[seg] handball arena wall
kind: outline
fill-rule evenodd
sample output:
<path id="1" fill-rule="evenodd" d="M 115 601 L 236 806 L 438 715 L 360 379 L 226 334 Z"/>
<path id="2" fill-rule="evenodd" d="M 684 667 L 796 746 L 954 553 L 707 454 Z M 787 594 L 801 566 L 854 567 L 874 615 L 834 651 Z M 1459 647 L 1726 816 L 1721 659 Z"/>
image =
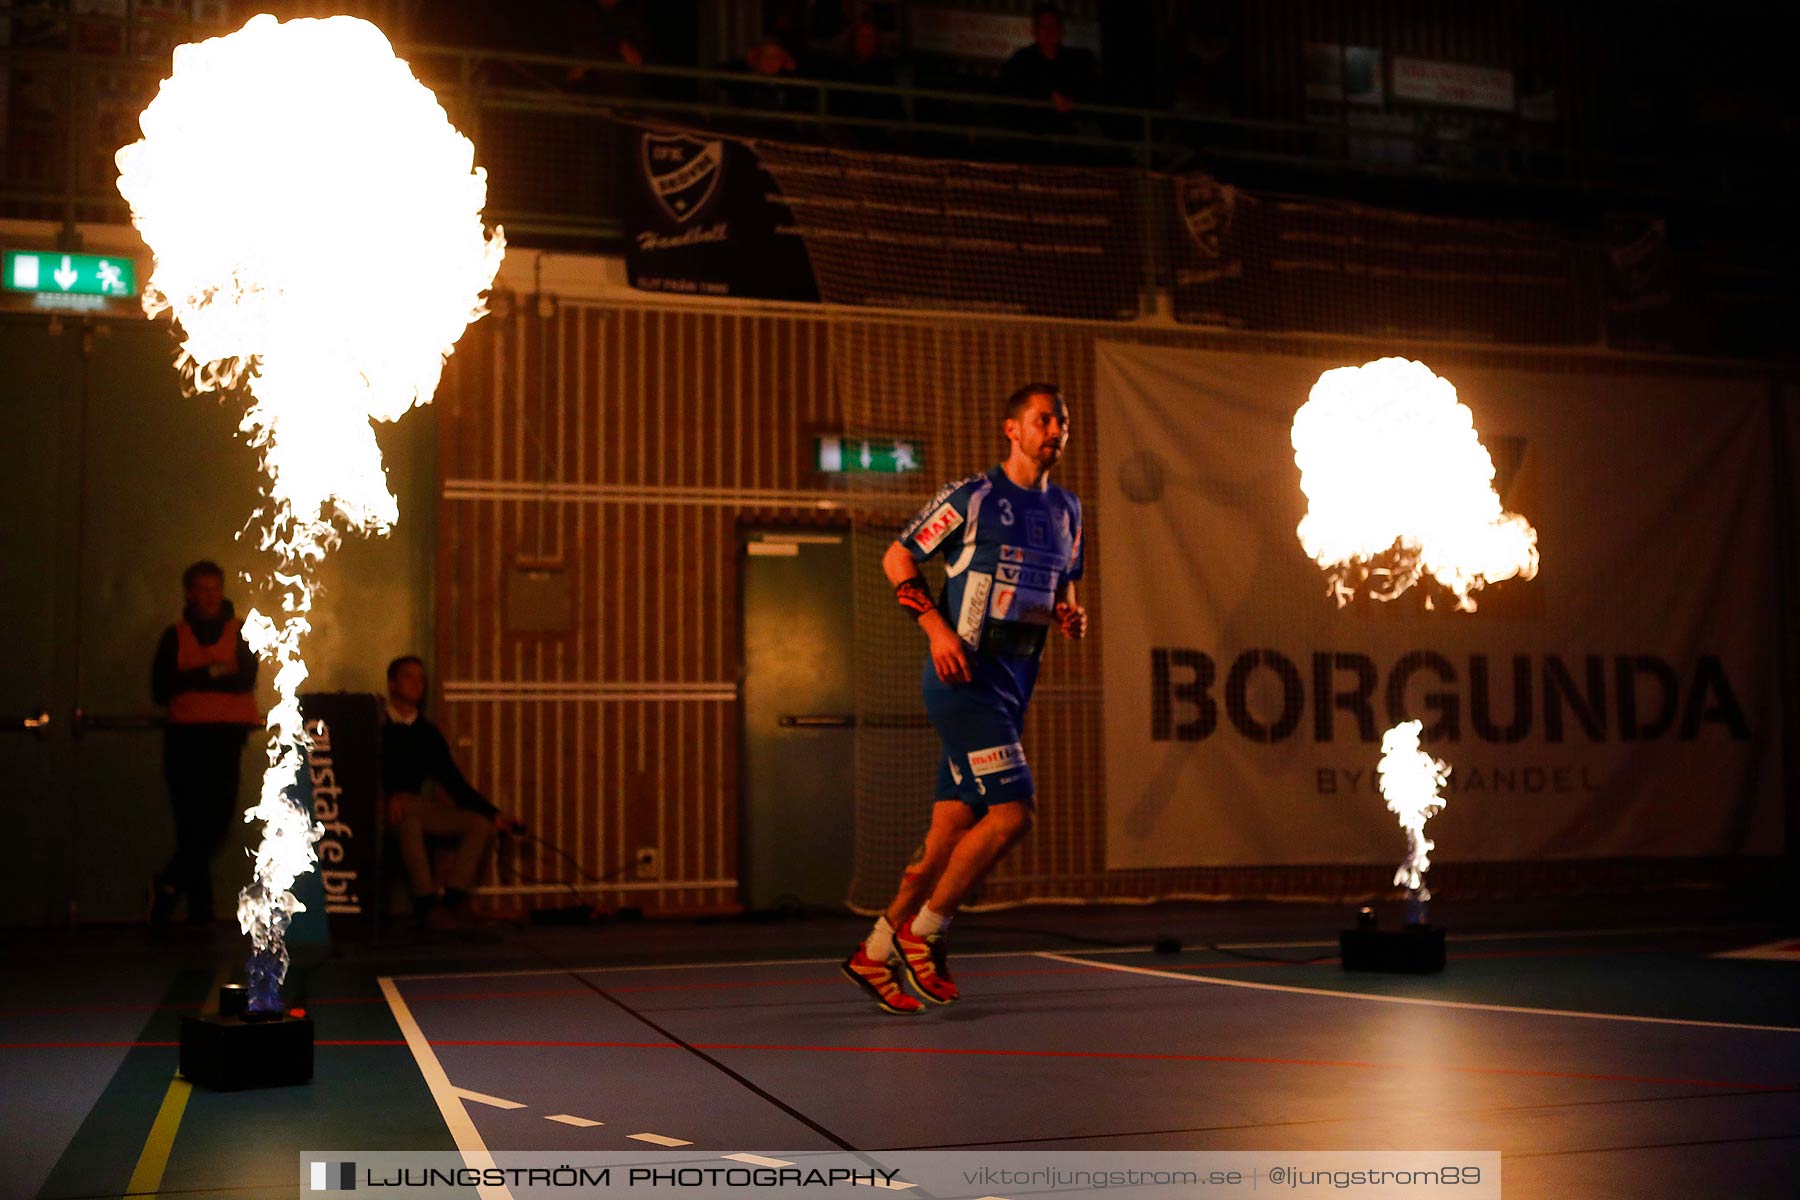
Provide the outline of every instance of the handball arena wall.
<path id="1" fill-rule="evenodd" d="M 1084 497 L 1090 565 L 1097 562 L 1105 523 L 1092 410 L 1098 340 L 1359 362 L 1393 353 L 1423 358 L 1441 372 L 1461 365 L 1621 377 L 1768 379 L 1776 424 L 1794 424 L 1772 376 L 1745 365 L 1594 352 L 1197 331 L 1151 322 L 1116 324 L 651 297 L 579 281 L 574 258 L 550 267 L 555 292 L 506 291 L 457 348 L 439 394 L 436 637 L 441 720 L 474 779 L 608 884 L 600 896 L 653 911 L 726 911 L 735 907 L 741 761 L 739 530 L 749 524 L 817 525 L 851 533 L 856 568 L 857 776 L 844 801 L 856 806 L 855 908 L 879 906 L 917 842 L 927 798 L 910 785 L 907 764 L 931 752 L 929 731 L 899 717 L 916 709 L 921 646 L 896 613 L 877 563 L 897 526 L 944 482 L 993 464 L 1003 451 L 995 410 L 1000 398 L 1027 378 L 1060 382 L 1072 404 L 1073 439 L 1058 480 Z M 1093 570 L 1081 586 L 1096 632 L 1084 643 L 1051 646 L 1024 738 L 1042 789 L 1037 830 L 989 880 L 980 902 L 1138 902 L 1175 897 L 1363 899 L 1385 893 L 1392 868 L 1366 864 L 1107 870 L 1100 660 L 1106 645 L 1106 578 Z M 1493 862 L 1446 858 L 1433 874 L 1434 888 L 1468 894 L 1549 893 L 1714 882 L 1778 869 L 1780 858 Z M 925 470 L 914 476 L 826 478 L 812 469 L 813 435 L 921 436 Z M 508 590 L 559 575 L 572 605 L 556 630 L 508 629 Z M 525 856 L 490 894 L 565 895 L 563 863 Z M 637 846 L 660 846 L 661 878 L 632 880 L 624 867 Z"/>

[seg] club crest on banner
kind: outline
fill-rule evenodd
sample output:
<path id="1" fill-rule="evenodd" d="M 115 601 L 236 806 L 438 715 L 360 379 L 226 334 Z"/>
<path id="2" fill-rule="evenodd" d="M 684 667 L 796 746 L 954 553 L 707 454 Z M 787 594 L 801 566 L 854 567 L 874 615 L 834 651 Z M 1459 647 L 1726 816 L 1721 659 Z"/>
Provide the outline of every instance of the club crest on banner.
<path id="1" fill-rule="evenodd" d="M 1238 196 L 1237 190 L 1203 174 L 1192 174 L 1177 180 L 1178 204 L 1186 227 L 1195 247 L 1206 259 L 1219 260 L 1225 258 L 1225 240 L 1230 234 Z"/>
<path id="2" fill-rule="evenodd" d="M 707 209 L 718 192 L 724 172 L 725 146 L 722 140 L 703 140 L 686 135 L 644 133 L 640 143 L 641 159 L 647 185 L 660 206 L 670 218 L 684 224 Z"/>

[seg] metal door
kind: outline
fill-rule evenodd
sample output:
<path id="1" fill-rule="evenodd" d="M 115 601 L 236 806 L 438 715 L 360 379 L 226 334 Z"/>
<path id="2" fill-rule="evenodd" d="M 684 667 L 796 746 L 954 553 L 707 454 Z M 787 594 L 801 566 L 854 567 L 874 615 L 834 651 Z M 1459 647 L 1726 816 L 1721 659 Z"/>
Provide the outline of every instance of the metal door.
<path id="1" fill-rule="evenodd" d="M 36 925 L 66 921 L 71 898 L 72 815 L 66 790 L 58 787 L 72 753 L 68 716 L 73 696 L 67 670 L 75 640 L 73 614 L 69 605 L 78 558 L 80 460 L 72 450 L 79 442 L 82 323 L 9 316 L 0 319 L 0 418 L 10 444 L 0 476 L 0 512 L 5 514 L 0 545 L 0 621 L 5 632 L 0 664 L 0 778 L 5 784 L 11 862 L 0 874 L 0 923 Z"/>
<path id="2" fill-rule="evenodd" d="M 744 534 L 742 569 L 744 640 L 744 796 L 739 880 L 746 908 L 756 911 L 792 905 L 842 907 L 847 894 L 852 863 L 854 755 L 851 556 L 848 532 L 753 528 Z"/>

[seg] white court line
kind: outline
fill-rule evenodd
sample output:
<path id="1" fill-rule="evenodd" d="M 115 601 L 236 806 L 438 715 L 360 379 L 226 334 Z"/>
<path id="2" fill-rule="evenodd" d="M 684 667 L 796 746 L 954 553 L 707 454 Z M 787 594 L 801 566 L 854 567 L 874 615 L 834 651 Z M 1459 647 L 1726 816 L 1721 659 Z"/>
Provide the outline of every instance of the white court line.
<path id="1" fill-rule="evenodd" d="M 794 1162 L 743 1152 L 720 1156 L 724 1159 L 754 1165 L 769 1167 L 787 1167 L 795 1165 Z"/>
<path id="2" fill-rule="evenodd" d="M 522 1103 L 477 1092 L 467 1089 L 457 1087 L 452 1089 L 458 1098 L 505 1110 L 521 1109 L 527 1106 Z"/>
<path id="3" fill-rule="evenodd" d="M 1723 1029 L 1786 1033 L 1800 1033 L 1800 1027 L 1765 1025 L 1619 1014 L 1429 999 L 1265 983 L 1081 959 L 1052 952 L 1038 952 L 1039 957 L 1055 961 L 1089 966 L 1095 969 L 1123 972 L 1205 985 L 1287 993 L 1349 1000 L 1502 1013 Z"/>
<path id="4" fill-rule="evenodd" d="M 549 1121 L 561 1123 L 579 1128 L 585 1128 L 601 1126 L 603 1122 L 593 1120 L 566 1114 L 549 1115 L 545 1119 Z"/>
<path id="5" fill-rule="evenodd" d="M 630 1139 L 671 1148 L 692 1145 L 691 1141 L 667 1137 L 663 1135 L 645 1132 L 626 1135 Z"/>
<path id="6" fill-rule="evenodd" d="M 770 966 L 840 964 L 840 956 L 821 957 L 690 962 L 635 965 L 610 965 L 394 975 L 389 978 L 402 982 L 437 980 L 499 978 L 573 974 L 592 974 L 737 968 Z M 1691 925 L 1593 930 L 1543 930 L 1456 935 L 1448 939 L 1452 944 L 1461 942 L 1596 937 L 1615 937 L 1686 932 L 1727 932 L 1739 929 L 1768 928 L 1770 921 L 1732 925 Z M 1218 944 L 1220 950 L 1336 948 L 1336 939 L 1229 943 Z M 1153 952 L 1152 943 L 1115 947 L 1084 947 L 1072 952 L 1087 955 L 1121 955 Z M 1054 952 L 1034 950 L 1025 951 L 958 953 L 957 960 L 1033 957 Z M 1194 942 L 1187 947 L 1196 950 L 1208 949 L 1206 943 Z"/>
<path id="7" fill-rule="evenodd" d="M 472 979 L 573 974 L 579 975 L 630 972 L 672 971 L 798 965 L 838 965 L 844 960 L 841 956 L 652 964 L 635 966 L 619 965 L 441 973 L 393 976 L 395 980 L 405 982 L 451 979 Z M 1007 952 L 979 952 L 956 955 L 957 961 L 1031 957 L 1041 952 L 1028 950 Z M 1082 953 L 1146 953 L 1154 949 L 1150 944 L 1139 946 L 1083 950 Z"/>
<path id="8" fill-rule="evenodd" d="M 467 1167 L 479 1170 L 495 1167 L 495 1163 L 430 1045 L 390 977 L 379 977 L 377 981 L 412 1054 Z M 482 1200 L 513 1200 L 510 1191 L 503 1185 L 480 1184 L 476 1190 Z"/>
<path id="9" fill-rule="evenodd" d="M 1451 943 L 1517 940 L 1602 938 L 1683 933 L 1728 932 L 1741 929 L 1767 928 L 1768 921 L 1736 925 L 1676 925 L 1655 927 L 1501 932 L 1451 935 L 1446 940 Z M 1336 948 L 1339 943 L 1335 940 L 1297 941 L 1222 943 L 1215 948 L 1223 950 Z M 1194 949 L 1207 948 L 1197 944 Z"/>
<path id="10" fill-rule="evenodd" d="M 1717 953 L 1709 957 L 1724 959 L 1740 959 L 1772 961 L 1800 962 L 1800 940 L 1790 938 L 1750 947 Z"/>

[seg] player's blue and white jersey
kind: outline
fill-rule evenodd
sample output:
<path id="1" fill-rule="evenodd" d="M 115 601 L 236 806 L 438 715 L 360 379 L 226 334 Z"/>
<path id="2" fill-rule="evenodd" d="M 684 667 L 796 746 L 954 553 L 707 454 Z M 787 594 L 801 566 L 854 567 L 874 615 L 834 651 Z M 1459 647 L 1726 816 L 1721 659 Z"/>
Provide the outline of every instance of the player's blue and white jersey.
<path id="1" fill-rule="evenodd" d="M 1055 623 L 1056 594 L 1063 582 L 1080 579 L 1083 569 L 1081 505 L 1072 493 L 1050 482 L 1041 490 L 1021 489 L 998 466 L 945 487 L 904 529 L 898 539 L 919 563 L 941 553 L 948 577 L 937 607 L 968 648 L 978 683 L 996 667 L 1008 676 L 1021 704 L 1030 696 L 1047 629 Z"/>

